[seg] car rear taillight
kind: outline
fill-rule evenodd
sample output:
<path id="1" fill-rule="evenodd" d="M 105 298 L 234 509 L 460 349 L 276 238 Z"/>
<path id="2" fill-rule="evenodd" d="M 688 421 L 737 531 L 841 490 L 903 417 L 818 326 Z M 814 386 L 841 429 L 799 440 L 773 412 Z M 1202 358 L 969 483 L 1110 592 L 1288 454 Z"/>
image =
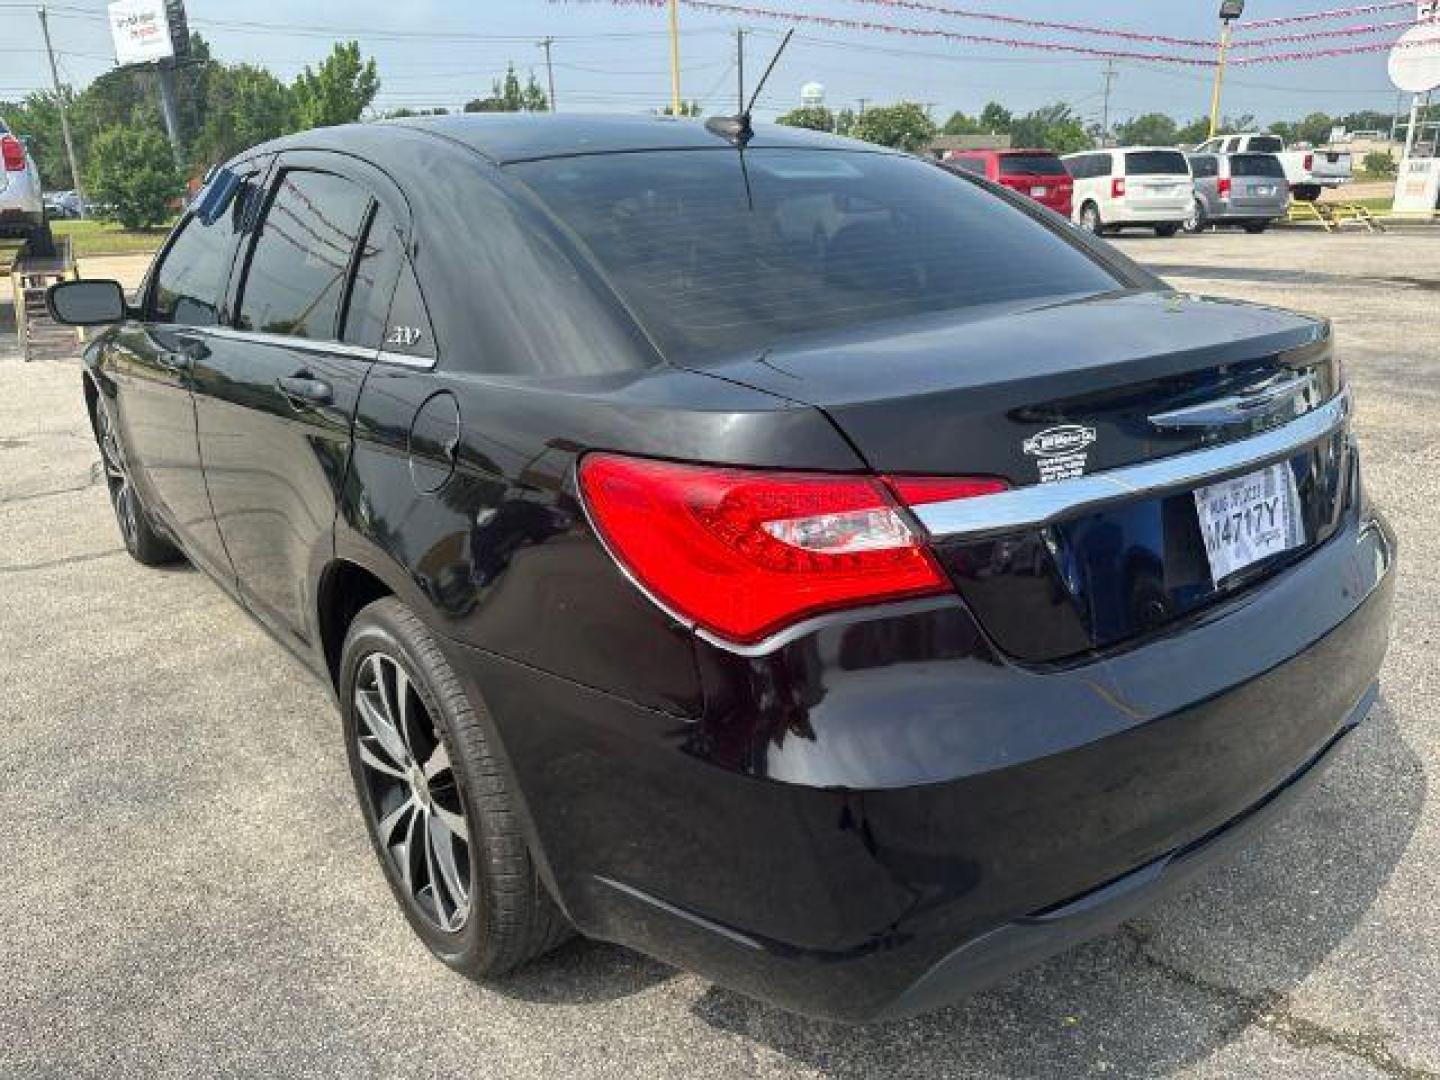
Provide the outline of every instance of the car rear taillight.
<path id="1" fill-rule="evenodd" d="M 1218 180 L 1218 193 L 1221 198 L 1229 198 L 1232 188 L 1232 182 L 1231 178 L 1223 177 Z"/>
<path id="2" fill-rule="evenodd" d="M 1126 192 L 1126 179 L 1123 177 L 1114 177 L 1112 180 L 1112 198 L 1121 198 L 1125 196 Z"/>
<path id="3" fill-rule="evenodd" d="M 2 158 L 5 171 L 23 171 L 26 167 L 26 154 L 24 146 L 19 140 L 10 135 L 0 136 L 0 158 Z"/>
<path id="4" fill-rule="evenodd" d="M 809 616 L 835 609 L 946 592 L 952 587 L 902 507 L 1004 491 L 1004 481 L 975 478 L 898 478 L 770 471 L 691 465 L 596 453 L 585 456 L 579 467 L 579 486 L 591 519 L 613 555 L 642 588 L 674 614 L 732 642 L 750 644 Z"/>
<path id="5" fill-rule="evenodd" d="M 1314 161 L 1314 157 L 1313 153 L 1307 153 L 1303 159 L 1303 168 L 1305 171 L 1309 171 L 1313 169 Z"/>

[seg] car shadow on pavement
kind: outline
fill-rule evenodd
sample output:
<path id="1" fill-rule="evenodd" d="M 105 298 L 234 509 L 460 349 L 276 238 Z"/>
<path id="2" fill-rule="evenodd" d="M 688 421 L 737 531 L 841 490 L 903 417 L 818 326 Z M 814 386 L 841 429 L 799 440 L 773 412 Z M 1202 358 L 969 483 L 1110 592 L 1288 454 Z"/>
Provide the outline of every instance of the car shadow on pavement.
<path id="1" fill-rule="evenodd" d="M 832 1076 L 987 1075 L 1021 1076 L 1069 1075 L 1082 1069 L 1151 1076 L 1202 1059 L 1237 1037 L 1250 1023 L 1283 1013 L 1286 993 L 1329 957 L 1364 918 L 1408 846 L 1426 799 L 1424 766 L 1403 739 L 1384 698 L 1317 785 L 1231 864 L 1214 870 L 1193 887 L 1104 938 L 1085 944 L 940 1012 L 901 1022 L 853 1027 L 804 1019 L 714 986 L 694 1007 L 714 1027 L 745 1036 Z M 1266 1025 L 1284 1037 L 1286 1024 Z"/>

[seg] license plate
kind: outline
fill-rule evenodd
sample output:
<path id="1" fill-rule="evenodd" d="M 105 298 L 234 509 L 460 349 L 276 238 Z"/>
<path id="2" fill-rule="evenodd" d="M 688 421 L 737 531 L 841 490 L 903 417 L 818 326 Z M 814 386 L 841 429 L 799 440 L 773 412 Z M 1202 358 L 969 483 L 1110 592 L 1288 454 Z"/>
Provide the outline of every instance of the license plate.
<path id="1" fill-rule="evenodd" d="M 1250 194 L 1258 196 L 1270 196 L 1275 194 L 1275 187 L 1271 185 L 1252 185 L 1250 188 Z"/>
<path id="2" fill-rule="evenodd" d="M 1196 489 L 1193 494 L 1213 582 L 1217 584 L 1256 562 L 1304 544 L 1304 528 L 1294 476 L 1290 466 L 1280 463 L 1249 474 Z"/>
<path id="3" fill-rule="evenodd" d="M 1044 198 L 1048 193 L 1049 189 L 1044 186 L 1035 186 L 1030 189 L 1030 195 L 1035 198 Z"/>

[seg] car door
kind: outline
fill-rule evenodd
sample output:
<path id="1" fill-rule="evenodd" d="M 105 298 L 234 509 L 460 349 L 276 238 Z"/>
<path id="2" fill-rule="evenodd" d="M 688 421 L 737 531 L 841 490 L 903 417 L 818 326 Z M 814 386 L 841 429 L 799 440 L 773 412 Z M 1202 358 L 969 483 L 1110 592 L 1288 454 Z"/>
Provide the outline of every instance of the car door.
<path id="1" fill-rule="evenodd" d="M 149 510 L 180 543 L 190 557 L 214 576 L 233 584 L 233 573 L 216 525 L 200 463 L 192 389 L 195 363 L 204 359 L 204 343 L 198 332 L 218 323 L 237 236 L 264 162 L 255 162 L 238 171 L 243 179 L 228 212 L 209 225 L 192 214 L 176 228 L 142 287 L 141 318 L 122 325 L 109 348 L 106 365 L 116 384 L 116 420 L 133 478 Z"/>
<path id="2" fill-rule="evenodd" d="M 242 600 L 262 621 L 304 653 L 316 638 L 312 584 L 332 552 L 335 508 L 350 456 L 352 411 L 379 348 L 409 216 L 402 201 L 380 174 L 340 156 L 307 152 L 283 155 L 277 165 L 262 218 L 237 261 L 230 325 L 214 328 L 207 334 L 208 359 L 195 385 L 201 455 L 218 526 L 233 563 Z"/>

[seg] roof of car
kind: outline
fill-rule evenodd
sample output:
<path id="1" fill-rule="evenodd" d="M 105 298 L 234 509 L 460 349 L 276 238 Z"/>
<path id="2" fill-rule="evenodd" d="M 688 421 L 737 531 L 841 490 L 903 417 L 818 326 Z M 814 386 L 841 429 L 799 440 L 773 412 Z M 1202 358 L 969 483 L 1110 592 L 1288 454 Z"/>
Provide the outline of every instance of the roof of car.
<path id="1" fill-rule="evenodd" d="M 418 117 L 386 122 L 429 131 L 464 144 L 499 163 L 574 155 L 648 150 L 717 148 L 727 146 L 726 139 L 707 130 L 703 121 L 652 116 L 501 113 L 470 113 L 430 117 Z M 783 147 L 881 150 L 876 146 L 805 129 L 769 124 L 756 124 L 749 148 Z"/>

